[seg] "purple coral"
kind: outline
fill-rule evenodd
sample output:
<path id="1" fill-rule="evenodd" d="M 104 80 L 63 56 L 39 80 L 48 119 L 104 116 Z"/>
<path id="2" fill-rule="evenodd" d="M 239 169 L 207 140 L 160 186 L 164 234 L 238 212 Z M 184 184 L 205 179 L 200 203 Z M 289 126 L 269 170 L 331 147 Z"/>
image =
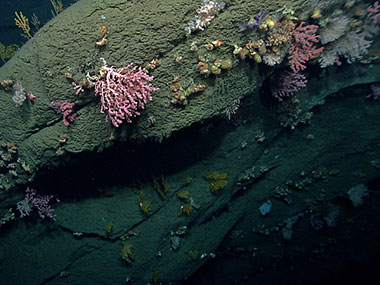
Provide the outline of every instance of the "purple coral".
<path id="1" fill-rule="evenodd" d="M 25 192 L 25 199 L 17 203 L 17 208 L 19 211 L 22 217 L 29 215 L 32 211 L 34 207 L 36 208 L 40 217 L 40 218 L 44 219 L 45 217 L 49 217 L 55 221 L 56 219 L 56 214 L 54 214 L 54 211 L 49 204 L 50 201 L 53 197 L 53 195 L 45 195 L 43 196 L 36 193 L 36 191 L 28 187 Z"/>
<path id="2" fill-rule="evenodd" d="M 284 97 L 289 97 L 294 95 L 294 93 L 305 87 L 306 87 L 307 81 L 306 77 L 302 74 L 298 73 L 294 73 L 287 71 L 283 73 L 274 80 L 275 84 L 272 88 L 272 95 L 280 101 L 282 101 Z"/>
<path id="3" fill-rule="evenodd" d="M 263 21 L 266 17 L 268 13 L 267 11 L 264 11 L 257 15 L 256 15 L 248 21 L 245 24 L 248 29 L 251 29 L 256 30 L 263 22 Z"/>

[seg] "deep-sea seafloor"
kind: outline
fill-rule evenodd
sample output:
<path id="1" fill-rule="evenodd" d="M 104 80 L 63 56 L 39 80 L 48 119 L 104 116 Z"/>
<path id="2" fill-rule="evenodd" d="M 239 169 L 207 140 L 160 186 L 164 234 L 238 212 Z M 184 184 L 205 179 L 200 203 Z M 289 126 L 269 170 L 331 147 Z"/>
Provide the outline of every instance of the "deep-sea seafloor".
<path id="1" fill-rule="evenodd" d="M 245 54 L 233 54 L 238 45 L 252 46 L 248 39 L 262 34 L 238 29 L 247 18 L 268 10 L 269 14 L 290 21 L 295 15 L 321 25 L 335 13 L 347 15 L 351 24 L 341 31 L 343 39 L 353 30 L 371 24 L 365 23 L 367 1 L 337 1 L 225 1 L 210 25 L 199 31 L 192 31 L 194 17 L 203 1 L 107 1 L 81 0 L 57 16 L 38 31 L 0 70 L 0 80 L 13 79 L 16 85 L 35 94 L 17 106 L 12 98 L 14 90 L 0 89 L 0 148 L 1 152 L 0 185 L 0 281 L 5 284 L 146 284 L 150 283 L 177 284 L 325 284 L 331 281 L 355 282 L 373 274 L 379 259 L 380 224 L 378 215 L 380 174 L 380 89 L 379 38 L 373 36 L 369 52 L 354 59 L 340 53 L 334 65 L 325 68 L 317 59 L 307 63 L 307 86 L 282 102 L 271 96 L 277 79 L 291 70 L 287 61 L 273 68 L 253 60 L 256 51 L 251 50 L 252 58 L 240 58 Z M 139 65 L 157 63 L 159 57 L 160 66 L 149 71 L 154 77 L 152 84 L 160 89 L 153 92 L 153 99 L 133 122 L 116 127 L 105 119 L 92 89 L 76 94 L 72 87 L 89 73 L 96 74 L 99 61 L 119 68 L 132 61 Z M 29 209 L 27 203 L 22 204 L 26 190 L 49 199 L 54 212 L 50 217 L 40 218 L 36 207 Z M 75 118 L 66 125 L 51 107 L 51 102 L 64 99 L 75 103 Z M 181 101 L 172 94 L 196 82 L 202 91 Z M 107 45 L 98 47 L 96 42 L 103 24 L 107 32 Z M 211 58 L 215 74 L 199 74 Z M 215 58 L 228 57 L 223 63 L 229 68 L 221 70 Z M 27 215 L 21 218 L 17 208 L 22 206 Z M 199 46 L 204 54 L 198 54 L 194 46 Z M 336 39 L 326 49 L 332 51 Z M 295 11 L 283 6 L 293 4 Z"/>

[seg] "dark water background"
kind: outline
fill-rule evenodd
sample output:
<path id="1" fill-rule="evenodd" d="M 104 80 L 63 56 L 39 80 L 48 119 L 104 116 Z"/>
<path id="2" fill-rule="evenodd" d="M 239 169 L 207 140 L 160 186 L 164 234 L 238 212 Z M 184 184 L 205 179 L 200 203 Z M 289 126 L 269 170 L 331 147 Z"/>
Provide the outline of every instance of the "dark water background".
<path id="1" fill-rule="evenodd" d="M 31 33 L 32 37 L 37 31 L 31 22 L 32 17 L 33 13 L 37 16 L 41 24 L 40 23 L 39 29 L 50 20 L 53 18 L 52 11 L 54 11 L 52 4 L 49 0 L 35 0 L 31 1 L 15 0 L 6 0 L 1 2 L 0 7 L 0 41 L 3 45 L 7 46 L 11 44 L 16 44 L 20 47 L 25 43 L 27 39 L 22 36 L 22 31 L 16 25 L 14 20 L 15 16 L 15 12 L 22 12 L 24 16 L 28 18 L 31 29 Z M 71 0 L 62 0 L 63 8 L 64 9 L 77 1 Z M 4 62 L 0 60 L 0 66 L 4 64 Z"/>

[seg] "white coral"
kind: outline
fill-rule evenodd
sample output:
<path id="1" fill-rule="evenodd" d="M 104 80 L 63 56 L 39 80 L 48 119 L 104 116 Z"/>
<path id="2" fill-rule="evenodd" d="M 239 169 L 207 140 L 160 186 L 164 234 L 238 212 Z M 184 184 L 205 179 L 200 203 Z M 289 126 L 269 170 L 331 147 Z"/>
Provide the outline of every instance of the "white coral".
<path id="1" fill-rule="evenodd" d="M 349 197 L 349 198 L 353 204 L 354 207 L 357 207 L 363 204 L 363 197 L 368 196 L 368 190 L 365 184 L 359 184 L 349 189 L 347 193 Z"/>
<path id="2" fill-rule="evenodd" d="M 33 205 L 31 205 L 27 199 L 25 199 L 23 200 L 18 202 L 17 205 L 17 209 L 19 210 L 21 218 L 25 216 L 29 216 L 30 212 L 32 212 Z"/>
<path id="3" fill-rule="evenodd" d="M 16 107 L 21 106 L 25 100 L 26 98 L 25 93 L 20 81 L 18 81 L 14 84 L 13 88 L 15 92 L 13 97 L 12 98 L 12 99 L 16 105 Z"/>
<path id="4" fill-rule="evenodd" d="M 270 66 L 274 66 L 282 62 L 283 59 L 284 58 L 279 55 L 277 55 L 273 53 L 268 53 L 263 56 L 263 62 L 268 65 Z"/>
<path id="5" fill-rule="evenodd" d="M 319 61 L 322 68 L 333 64 L 338 61 L 340 55 L 347 59 L 347 62 L 351 64 L 352 63 L 359 59 L 364 55 L 368 53 L 368 49 L 371 45 L 372 41 L 365 39 L 366 34 L 362 32 L 360 33 L 352 31 L 330 44 L 321 55 Z"/>
<path id="6" fill-rule="evenodd" d="M 189 33 L 189 34 L 196 30 L 204 30 L 204 28 L 208 26 L 213 18 L 218 14 L 220 10 L 224 9 L 226 3 L 222 2 L 218 3 L 217 1 L 205 0 L 202 5 L 197 11 L 197 15 L 195 16 L 193 20 L 191 20 L 185 28 L 185 31 Z"/>
<path id="7" fill-rule="evenodd" d="M 323 44 L 324 44 L 335 41 L 343 35 L 347 26 L 349 22 L 348 18 L 345 16 L 338 16 L 334 18 L 325 26 L 325 27 L 320 30 L 321 42 Z"/>

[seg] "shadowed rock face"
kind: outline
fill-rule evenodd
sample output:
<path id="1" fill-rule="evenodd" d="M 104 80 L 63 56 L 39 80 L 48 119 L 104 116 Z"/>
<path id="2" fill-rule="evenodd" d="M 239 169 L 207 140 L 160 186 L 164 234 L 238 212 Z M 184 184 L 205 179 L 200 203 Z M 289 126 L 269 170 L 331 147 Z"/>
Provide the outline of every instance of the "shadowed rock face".
<path id="1" fill-rule="evenodd" d="M 297 94 L 302 112 L 314 112 L 310 125 L 299 124 L 293 132 L 280 126 L 281 116 L 263 104 L 265 100 L 265 81 L 271 71 L 243 61 L 236 62 L 233 67 L 218 76 L 201 77 L 197 69 L 198 55 L 189 49 L 195 40 L 199 46 L 219 38 L 225 44 L 209 53 L 219 57 L 230 57 L 235 43 L 242 44 L 237 24 L 246 21 L 248 16 L 261 11 L 275 10 L 285 5 L 308 5 L 307 1 L 226 1 L 226 6 L 204 31 L 187 35 L 184 29 L 200 4 L 189 1 L 90 1 L 82 0 L 60 14 L 39 31 L 0 71 L 0 79 L 20 80 L 26 92 L 32 92 L 36 97 L 36 103 L 27 102 L 16 108 L 10 94 L 0 89 L 0 140 L 12 149 L 12 142 L 17 148 L 13 158 L 24 171 L 14 178 L 14 183 L 26 183 L 41 168 L 34 185 L 39 192 L 53 194 L 61 198 L 61 203 L 56 205 L 57 223 L 29 220 L 9 224 L 1 244 L 0 269 L 11 283 L 18 283 L 17 272 L 32 283 L 51 282 L 118 283 L 130 278 L 136 284 L 145 284 L 152 281 L 157 271 L 159 281 L 178 282 L 193 274 L 208 261 L 205 276 L 232 283 L 262 272 L 264 280 L 280 263 L 286 270 L 295 256 L 301 264 L 313 254 L 324 258 L 323 252 L 333 252 L 336 247 L 343 254 L 352 249 L 351 237 L 373 244 L 378 238 L 378 215 L 370 215 L 379 203 L 370 182 L 378 176 L 379 136 L 377 124 L 379 120 L 378 103 L 365 98 L 369 85 L 380 80 L 379 64 L 365 66 L 357 64 L 310 73 L 308 87 Z M 104 120 L 99 101 L 91 89 L 77 95 L 63 73 L 70 72 L 76 82 L 99 67 L 100 58 L 104 58 L 108 65 L 119 67 L 134 62 L 141 65 L 158 57 L 162 65 L 151 73 L 155 78 L 152 85 L 160 88 L 137 119 L 116 129 Z M 193 95 L 186 106 L 173 105 L 171 86 L 176 75 L 182 84 L 193 81 L 207 86 L 203 92 Z M 346 195 L 348 189 L 359 183 L 367 183 L 371 197 L 363 204 L 370 210 L 356 213 Z M 331 203 L 340 209 L 341 227 L 333 231 L 326 226 L 317 234 L 310 226 L 310 220 L 328 216 Z M 68 128 L 50 106 L 52 100 L 75 102 L 76 120 Z M 236 128 L 224 120 L 213 120 L 236 100 L 243 97 Z M 217 193 L 212 193 L 209 182 L 202 177 L 211 170 L 227 174 L 227 185 Z M 23 198 L 15 192 L 0 192 L 1 209 L 6 210 Z M 281 230 L 287 219 L 300 215 L 290 241 L 284 241 Z M 125 241 L 133 248 L 133 259 L 129 265 L 119 256 Z M 162 174 L 170 187 L 164 199 L 154 183 Z M 107 46 L 100 48 L 95 46 L 101 26 L 107 26 Z M 272 205 L 271 212 L 264 218 L 257 209 L 269 199 Z M 180 211 L 184 203 L 190 203 L 193 208 L 189 216 Z M 181 200 L 177 194 L 187 189 L 192 200 Z M 148 213 L 140 211 L 143 201 L 150 201 Z M 357 233 L 353 224 L 366 231 L 362 235 Z M 191 183 L 184 187 L 183 179 L 191 176 Z M 224 263 L 229 268 L 220 272 Z"/>

